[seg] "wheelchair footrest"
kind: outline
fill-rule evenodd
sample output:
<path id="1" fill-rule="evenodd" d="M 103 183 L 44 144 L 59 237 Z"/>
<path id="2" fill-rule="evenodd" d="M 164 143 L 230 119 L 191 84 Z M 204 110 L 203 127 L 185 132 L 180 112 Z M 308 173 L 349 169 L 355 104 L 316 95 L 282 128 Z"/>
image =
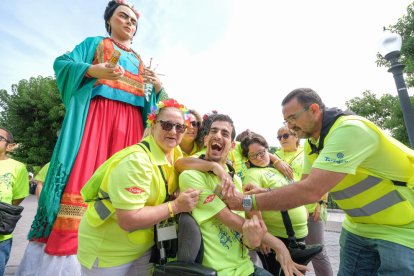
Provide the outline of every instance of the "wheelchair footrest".
<path id="1" fill-rule="evenodd" d="M 197 263 L 193 263 L 178 261 L 174 261 L 164 264 L 166 265 L 159 265 L 155 266 L 154 273 L 153 275 L 158 276 L 169 275 L 188 276 L 193 275 L 193 276 L 197 275 L 204 276 L 216 276 L 217 272 L 214 270 Z"/>

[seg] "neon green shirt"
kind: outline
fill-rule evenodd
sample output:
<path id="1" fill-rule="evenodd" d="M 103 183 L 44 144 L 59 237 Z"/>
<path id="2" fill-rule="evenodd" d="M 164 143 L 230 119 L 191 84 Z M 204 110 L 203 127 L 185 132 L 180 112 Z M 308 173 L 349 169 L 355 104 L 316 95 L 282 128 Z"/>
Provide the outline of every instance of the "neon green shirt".
<path id="1" fill-rule="evenodd" d="M 237 175 L 243 180 L 243 179 L 248 168 L 246 165 L 247 160 L 248 161 L 247 157 L 244 157 L 242 153 L 241 143 L 237 141 L 236 140 L 236 144 L 233 150 L 230 151 L 228 155 L 228 159 L 231 161 Z"/>
<path id="2" fill-rule="evenodd" d="M 35 180 L 43 182 L 45 182 L 47 173 L 49 168 L 50 162 L 48 163 L 41 168 L 41 169 L 35 177 Z"/>
<path id="3" fill-rule="evenodd" d="M 303 148 L 299 147 L 296 151 L 288 152 L 283 151 L 283 149 L 276 151 L 276 155 L 291 166 L 293 170 L 294 179 L 295 181 L 299 181 L 300 180 L 302 175 L 303 157 Z"/>
<path id="4" fill-rule="evenodd" d="M 166 195 L 165 190 L 158 187 L 165 187 L 164 180 L 158 176 L 157 165 L 161 165 L 167 180 L 171 174 L 167 171 L 173 170 L 173 166 L 168 162 L 165 154 L 155 142 L 152 136 L 143 139 L 149 142 L 153 161 L 156 165 L 154 167 L 146 151 L 137 145 L 130 146 L 118 152 L 98 168 L 95 174 L 102 174 L 102 181 L 101 188 L 106 187 L 112 206 L 117 209 L 132 210 L 137 210 L 147 206 L 154 206 L 163 203 Z M 92 227 L 94 202 L 88 204 L 88 208 L 80 224 L 78 237 L 79 243 L 77 256 L 80 263 L 90 269 L 97 258 L 99 267 L 109 267 L 118 266 L 136 260 L 151 248 L 154 244 L 153 227 L 145 229 L 128 232 L 119 227 L 115 212 L 99 226 Z M 181 156 L 181 152 L 177 146 L 172 155 L 174 161 Z M 178 182 L 174 181 L 168 189 L 175 191 Z M 121 159 L 116 159 L 118 155 L 125 155 L 124 151 L 131 151 Z M 107 161 L 112 163 L 107 167 Z M 85 186 L 91 182 L 87 182 Z"/>
<path id="5" fill-rule="evenodd" d="M 183 151 L 182 150 L 183 157 L 190 157 L 194 155 L 201 150 L 200 147 L 196 144 L 198 143 L 194 143 L 193 147 L 190 153 L 188 154 Z"/>
<path id="6" fill-rule="evenodd" d="M 24 164 L 18 161 L 9 158 L 5 160 L 0 160 L 0 201 L 5 203 L 12 204 L 12 200 L 21 199 L 27 197 L 29 193 L 29 178 L 27 170 Z M 8 240 L 8 239 L 12 238 L 12 234 L 6 235 L 0 235 L 0 241 Z"/>
<path id="7" fill-rule="evenodd" d="M 329 139 L 325 140 L 323 149 L 313 164 L 311 164 L 309 159 L 305 154 L 303 173 L 309 173 L 311 168 L 316 168 L 329 171 L 351 174 L 355 174 L 357 168 L 360 167 L 372 172 L 385 178 L 392 179 L 409 178 L 412 174 L 412 166 L 408 160 L 395 160 L 392 153 L 385 147 L 380 146 L 378 134 L 373 130 L 360 121 L 354 120 L 348 120 L 341 123 L 330 135 Z M 394 226 L 374 224 L 365 224 L 352 222 L 345 217 L 343 225 L 344 228 L 354 234 L 369 238 L 385 240 L 403 245 L 414 249 L 414 222 L 401 226 Z M 406 187 L 397 187 L 398 191 L 414 206 L 414 191 Z M 305 152 L 310 145 L 305 143 Z M 357 137 L 357 138 L 350 141 L 350 137 Z M 384 160 L 392 160 L 392 162 L 384 162 Z"/>
<path id="8" fill-rule="evenodd" d="M 292 167 L 293 171 L 294 179 L 295 181 L 299 181 L 301 179 L 302 175 L 303 159 L 304 161 L 303 153 L 303 149 L 304 148 L 300 147 L 296 150 L 298 151 L 290 152 L 284 152 L 282 149 L 277 151 L 276 154 L 278 156 Z M 317 203 L 306 204 L 305 206 L 309 213 L 312 214 L 315 210 Z M 324 212 L 327 212 L 326 208 L 324 208 Z"/>
<path id="9" fill-rule="evenodd" d="M 215 269 L 219 275 L 251 275 L 254 271 L 254 267 L 248 255 L 248 250 L 241 242 L 241 235 L 237 232 L 230 229 L 214 216 L 227 207 L 220 198 L 213 193 L 216 186 L 221 181 L 212 173 L 208 173 L 192 170 L 186 170 L 180 174 L 179 179 L 180 190 L 184 191 L 189 188 L 199 189 L 202 190 L 197 206 L 191 213 L 199 225 L 203 237 L 204 249 L 203 265 Z M 241 181 L 236 175 L 233 180 L 238 190 L 241 191 Z M 234 212 L 236 213 L 244 217 L 244 212 Z"/>
<path id="10" fill-rule="evenodd" d="M 246 171 L 246 174 L 242 184 L 251 183 L 263 188 L 269 188 L 273 189 L 288 185 L 286 178 L 273 167 L 267 167 L 263 168 L 253 167 Z M 280 211 L 262 211 L 262 216 L 270 233 L 277 237 L 287 238 L 288 236 L 283 221 L 282 216 Z M 288 210 L 289 217 L 290 217 L 295 234 L 297 238 L 302 238 L 306 237 L 308 233 L 307 222 L 307 212 L 304 206 L 299 207 Z"/>

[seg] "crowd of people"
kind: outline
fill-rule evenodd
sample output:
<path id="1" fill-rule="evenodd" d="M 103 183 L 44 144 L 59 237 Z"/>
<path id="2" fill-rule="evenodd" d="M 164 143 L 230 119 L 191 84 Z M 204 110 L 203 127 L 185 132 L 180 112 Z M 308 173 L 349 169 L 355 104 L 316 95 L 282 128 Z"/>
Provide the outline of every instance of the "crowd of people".
<path id="1" fill-rule="evenodd" d="M 37 212 L 28 235 L 29 242 L 16 275 L 152 275 L 155 264 L 162 264 L 174 258 L 174 253 L 162 246 L 166 240 L 171 245 L 177 237 L 177 220 L 181 213 L 190 213 L 199 227 L 203 242 L 202 265 L 217 271 L 219 275 L 281 275 L 304 275 L 307 263 L 295 260 L 290 250 L 292 238 L 286 223 L 287 216 L 297 243 L 324 245 L 324 225 L 327 215 L 328 192 L 346 214 L 340 240 L 341 247 L 339 275 L 414 275 L 414 151 L 392 138 L 366 119 L 335 108 L 327 108 L 317 93 L 310 88 L 299 88 L 289 93 L 282 101 L 284 125 L 275 127 L 275 135 L 280 143 L 280 149 L 272 155 L 265 137 L 248 129 L 237 134 L 231 116 L 215 112 L 202 116 L 195 110 L 189 109 L 167 95 L 157 74 L 144 65 L 140 57 L 130 46 L 136 33 L 140 15 L 131 5 L 121 0 L 110 0 L 104 12 L 104 24 L 109 37 L 91 37 L 84 40 L 71 51 L 57 58 L 54 64 L 57 82 L 66 113 L 51 160 L 35 178 L 39 181 L 36 194 L 39 198 Z M 28 194 L 28 176 L 23 164 L 9 158 L 7 154 L 12 149 L 13 137 L 8 130 L 0 127 L 0 201 L 17 206 Z M 334 274 L 324 247 L 312 260 L 316 275 L 327 276 Z M 11 234 L 0 234 L 0 272 L 5 269 L 11 247 Z M 146 92 L 146 84 L 151 84 L 152 92 Z M 306 139 L 303 147 L 299 141 Z"/>

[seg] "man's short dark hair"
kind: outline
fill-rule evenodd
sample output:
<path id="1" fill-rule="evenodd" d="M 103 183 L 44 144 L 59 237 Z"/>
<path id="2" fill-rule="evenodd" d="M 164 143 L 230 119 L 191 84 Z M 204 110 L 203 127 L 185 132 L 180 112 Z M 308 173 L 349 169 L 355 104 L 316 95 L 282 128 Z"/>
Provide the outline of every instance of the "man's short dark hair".
<path id="1" fill-rule="evenodd" d="M 12 133 L 7 129 L 3 127 L 0 127 L 0 129 L 4 130 L 7 134 L 7 137 L 5 137 L 8 141 L 8 143 L 12 144 L 14 143 L 14 139 Z"/>
<path id="2" fill-rule="evenodd" d="M 315 91 L 309 88 L 299 88 L 292 91 L 284 98 L 282 102 L 282 106 L 286 105 L 289 102 L 293 99 L 296 98 L 299 103 L 304 107 L 309 107 L 312 103 L 317 103 L 322 111 L 325 107 L 325 106 L 320 97 Z"/>
<path id="3" fill-rule="evenodd" d="M 222 114 L 216 114 L 212 117 L 211 121 L 210 125 L 209 123 L 207 134 L 210 132 L 211 127 L 212 123 L 216 122 L 217 121 L 222 121 L 230 123 L 232 127 L 231 138 L 232 141 L 234 141 L 236 134 L 236 133 L 233 121 L 232 120 L 228 115 Z"/>

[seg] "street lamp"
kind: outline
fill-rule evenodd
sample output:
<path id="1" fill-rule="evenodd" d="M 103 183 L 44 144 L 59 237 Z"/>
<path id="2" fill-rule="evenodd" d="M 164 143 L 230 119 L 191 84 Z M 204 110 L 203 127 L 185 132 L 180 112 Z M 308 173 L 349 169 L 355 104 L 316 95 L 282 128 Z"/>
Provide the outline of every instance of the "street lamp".
<path id="1" fill-rule="evenodd" d="M 379 44 L 379 52 L 386 60 L 390 62 L 391 66 L 388 71 L 392 73 L 394 78 L 398 93 L 406 128 L 407 130 L 409 140 L 412 148 L 414 148 L 414 111 L 409 98 L 405 82 L 403 75 L 403 70 L 405 66 L 399 61 L 402 42 L 402 39 L 400 35 L 389 31 L 384 29 L 384 32 L 380 39 Z"/>

